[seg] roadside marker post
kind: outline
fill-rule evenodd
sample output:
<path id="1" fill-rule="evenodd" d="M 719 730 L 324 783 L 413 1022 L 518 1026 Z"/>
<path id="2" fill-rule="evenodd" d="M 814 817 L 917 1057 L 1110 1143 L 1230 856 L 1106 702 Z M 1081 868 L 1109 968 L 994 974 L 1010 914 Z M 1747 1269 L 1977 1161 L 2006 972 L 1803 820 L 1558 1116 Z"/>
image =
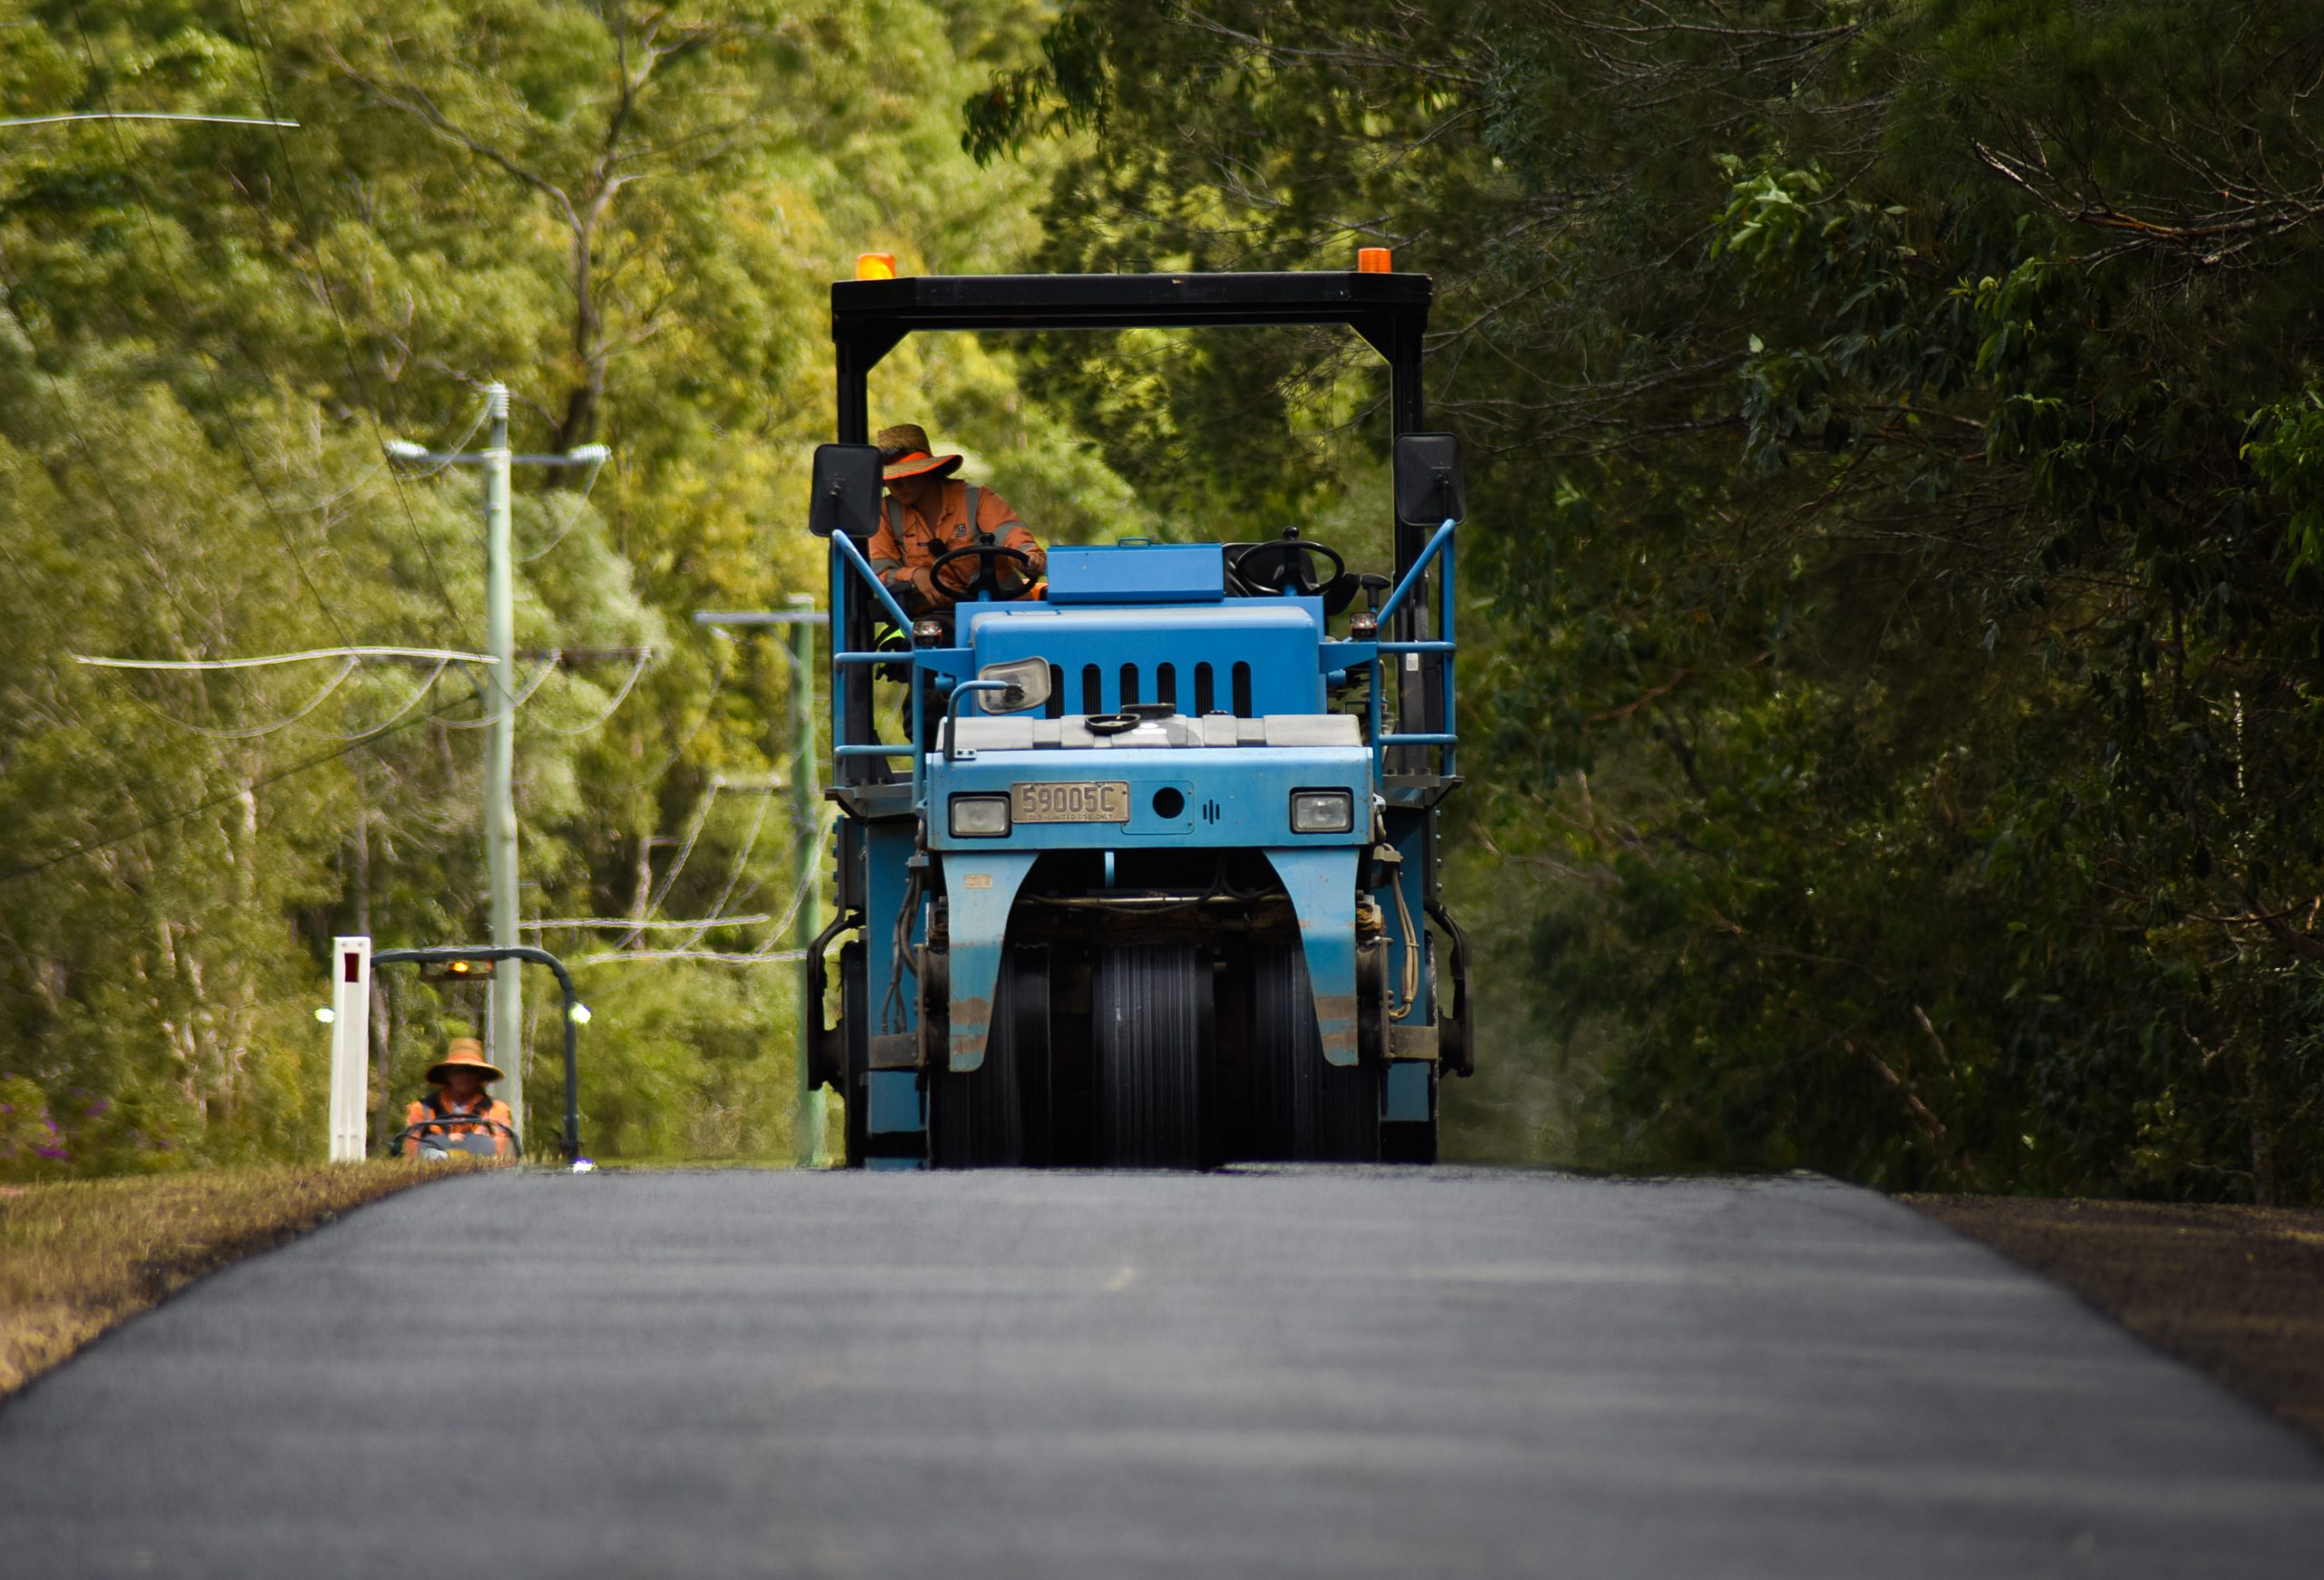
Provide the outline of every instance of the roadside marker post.
<path id="1" fill-rule="evenodd" d="M 370 999 L 371 941 L 368 935 L 340 936 L 334 939 L 330 1101 L 330 1161 L 359 1161 L 367 1153 L 369 1078 L 369 1014 Z"/>

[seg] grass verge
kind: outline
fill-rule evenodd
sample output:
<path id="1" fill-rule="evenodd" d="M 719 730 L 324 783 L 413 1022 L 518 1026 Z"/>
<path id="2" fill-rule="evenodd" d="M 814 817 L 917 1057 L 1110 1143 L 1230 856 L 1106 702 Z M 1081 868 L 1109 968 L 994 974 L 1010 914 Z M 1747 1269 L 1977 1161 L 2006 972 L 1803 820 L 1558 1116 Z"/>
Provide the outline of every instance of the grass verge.
<path id="1" fill-rule="evenodd" d="M 486 1161 L 423 1165 L 384 1160 L 322 1166 L 261 1166 L 173 1174 L 0 1187 L 0 1399 L 78 1350 L 105 1330 L 227 1263 L 289 1239 L 357 1206 L 427 1180 L 493 1165 Z"/>
<path id="2" fill-rule="evenodd" d="M 1905 1202 L 2063 1286 L 2165 1352 L 2207 1373 L 2324 1443 L 2324 1210 L 1907 1194 Z"/>

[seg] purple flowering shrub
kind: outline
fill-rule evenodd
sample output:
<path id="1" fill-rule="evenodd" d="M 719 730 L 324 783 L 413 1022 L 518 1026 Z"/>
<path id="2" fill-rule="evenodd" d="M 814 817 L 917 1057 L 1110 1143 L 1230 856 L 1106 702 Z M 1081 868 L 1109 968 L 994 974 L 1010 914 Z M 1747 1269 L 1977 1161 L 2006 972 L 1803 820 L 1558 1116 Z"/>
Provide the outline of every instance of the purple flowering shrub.
<path id="1" fill-rule="evenodd" d="M 0 1180 L 20 1180 L 58 1177 L 71 1172 L 71 1150 L 64 1133 L 57 1124 L 45 1094 L 36 1084 L 20 1076 L 0 1078 Z"/>
<path id="2" fill-rule="evenodd" d="M 54 1097 L 26 1077 L 0 1076 L 0 1183 L 144 1171 L 172 1167 L 181 1161 L 180 1149 L 138 1118 L 139 1106 L 78 1089 Z"/>

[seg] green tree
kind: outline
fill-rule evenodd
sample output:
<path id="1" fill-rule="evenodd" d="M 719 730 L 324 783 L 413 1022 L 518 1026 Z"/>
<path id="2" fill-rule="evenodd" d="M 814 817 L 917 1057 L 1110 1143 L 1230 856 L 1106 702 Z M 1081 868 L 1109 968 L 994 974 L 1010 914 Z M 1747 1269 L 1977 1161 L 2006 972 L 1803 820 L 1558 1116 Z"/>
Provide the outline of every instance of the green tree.
<path id="1" fill-rule="evenodd" d="M 1953 0 L 1778 0 L 1644 7 L 1608 0 L 1367 7 L 1307 0 L 1171 9 L 1085 0 L 966 105 L 968 146 L 986 157 L 1038 145 L 1050 129 L 1096 135 L 1053 179 L 1044 263 L 1341 266 L 1356 240 L 1389 242 L 1439 284 L 1433 405 L 1469 439 L 1477 499 L 1465 566 L 1487 638 L 1466 660 L 1469 734 L 1490 765 L 1465 806 L 1469 882 L 1482 892 L 1522 871 L 1541 897 L 1498 944 L 1541 988 L 1452 1118 L 1469 1143 L 1658 1166 L 1809 1165 L 1882 1182 L 2314 1200 L 2324 1189 L 2317 1108 L 2318 811 L 2314 189 L 2324 177 L 2306 98 L 2324 31 L 2304 7 Z M 1199 430 L 1218 400 L 1202 378 L 1145 385 L 1122 421 Z"/>
<path id="2" fill-rule="evenodd" d="M 462 667 L 323 665 L 192 675 L 90 670 L 71 655 L 209 659 L 365 643 L 475 651 L 483 626 L 474 473 L 387 470 L 387 438 L 456 445 L 474 430 L 485 382 L 509 385 L 519 449 L 613 448 L 602 477 L 573 468 L 519 498 L 519 647 L 651 647 L 645 668 L 524 659 L 518 796 L 529 919 L 779 914 L 804 878 L 782 817 L 719 784 L 769 779 L 783 681 L 767 652 L 714 640 L 690 624 L 694 608 L 767 607 L 822 579 L 801 519 L 808 447 L 829 431 L 827 283 L 868 247 L 935 271 L 991 266 L 1030 240 L 1039 168 L 981 170 L 958 149 L 951 107 L 992 62 L 1029 44 L 1039 20 L 1030 3 L 378 5 L 368 0 L 0 0 L 0 104 L 12 115 L 157 111 L 297 122 L 297 129 L 118 120 L 0 130 L 0 562 L 15 618 L 0 637 L 0 1073 L 35 1083 L 72 1138 L 72 1166 L 320 1148 L 322 1041 L 310 1017 L 329 937 L 352 929 L 393 945 L 481 935 L 476 686 Z M 588 928 L 543 934 L 582 968 L 598 1008 L 584 1063 L 592 1142 L 613 1150 L 783 1149 L 792 972 L 711 961 L 628 963 L 665 935 Z M 1007 350 L 937 340 L 892 358 L 878 395 L 960 439 L 1052 538 L 1149 524 L 1067 423 L 1019 392 Z M 381 1100 L 407 1098 L 432 1052 L 481 1005 L 401 977 L 380 988 Z M 769 924 L 717 923 L 683 933 L 688 954 L 746 956 L 781 942 Z M 531 1040 L 536 1131 L 557 1097 L 547 1026 Z"/>

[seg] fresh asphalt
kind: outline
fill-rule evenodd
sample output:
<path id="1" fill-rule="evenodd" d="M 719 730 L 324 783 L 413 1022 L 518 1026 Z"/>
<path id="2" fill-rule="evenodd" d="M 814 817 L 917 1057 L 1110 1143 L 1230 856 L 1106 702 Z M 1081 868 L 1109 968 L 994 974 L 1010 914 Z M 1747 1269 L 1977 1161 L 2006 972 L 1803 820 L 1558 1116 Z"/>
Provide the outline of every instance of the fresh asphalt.
<path id="1" fill-rule="evenodd" d="M 0 1570 L 14 1580 L 82 1575 L 894 1576 L 898 1577 L 1347 1576 L 2313 1576 L 2324 1572 L 2324 1455 L 2031 1276 L 1881 1197 L 1814 1180 L 1628 1184 L 1516 1172 L 1309 1170 L 1175 1176 L 522 1172 L 455 1180 L 399 1196 L 199 1285 L 0 1407 Z"/>

